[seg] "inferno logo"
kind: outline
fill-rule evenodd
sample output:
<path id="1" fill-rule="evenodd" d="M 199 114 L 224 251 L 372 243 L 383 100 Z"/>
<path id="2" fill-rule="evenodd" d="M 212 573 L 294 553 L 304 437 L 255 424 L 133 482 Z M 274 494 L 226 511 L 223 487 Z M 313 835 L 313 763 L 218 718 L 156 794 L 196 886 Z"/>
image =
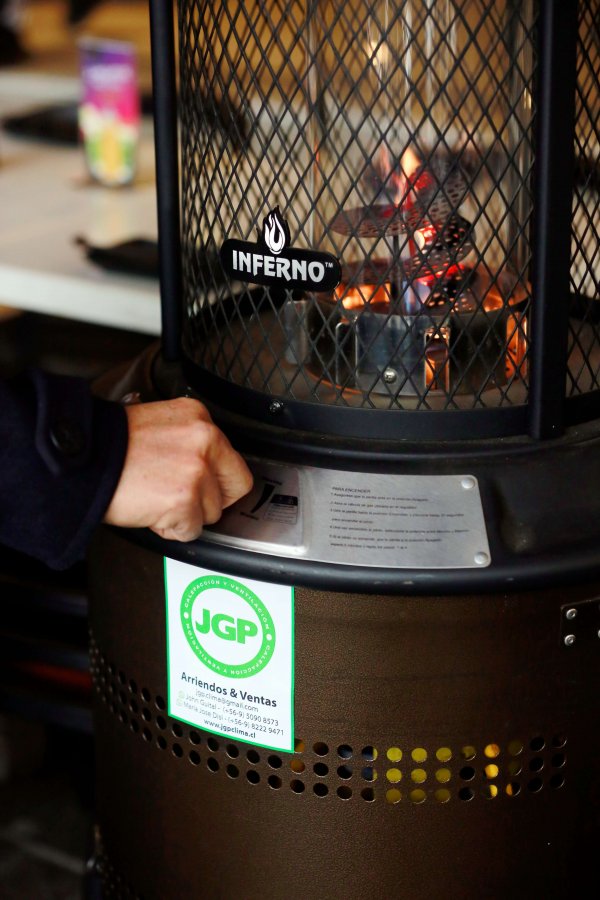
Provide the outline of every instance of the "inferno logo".
<path id="1" fill-rule="evenodd" d="M 289 247 L 290 241 L 290 229 L 277 206 L 265 217 L 259 243 L 254 243 L 230 239 L 226 240 L 220 249 L 220 259 L 226 273 L 235 280 L 267 286 L 281 286 L 321 292 L 332 291 L 341 281 L 341 267 L 338 259 L 331 254 Z"/>
<path id="2" fill-rule="evenodd" d="M 280 213 L 278 206 L 273 211 L 269 213 L 264 220 L 262 236 L 263 241 L 272 254 L 277 255 L 289 244 L 290 240 L 289 228 Z"/>

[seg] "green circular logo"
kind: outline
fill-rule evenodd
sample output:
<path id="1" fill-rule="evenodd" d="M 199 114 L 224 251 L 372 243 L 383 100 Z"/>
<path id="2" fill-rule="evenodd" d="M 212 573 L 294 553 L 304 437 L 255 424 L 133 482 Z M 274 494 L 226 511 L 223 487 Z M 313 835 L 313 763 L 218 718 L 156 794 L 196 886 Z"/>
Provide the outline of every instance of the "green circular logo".
<path id="1" fill-rule="evenodd" d="M 275 627 L 270 613 L 256 594 L 246 586 L 231 578 L 217 574 L 203 576 L 192 581 L 183 592 L 180 609 L 181 623 L 186 640 L 197 657 L 210 669 L 216 673 L 231 678 L 245 678 L 255 675 L 269 663 L 275 648 Z M 225 611 L 222 595 L 216 605 L 209 592 L 216 590 L 228 592 L 232 595 L 230 608 Z"/>

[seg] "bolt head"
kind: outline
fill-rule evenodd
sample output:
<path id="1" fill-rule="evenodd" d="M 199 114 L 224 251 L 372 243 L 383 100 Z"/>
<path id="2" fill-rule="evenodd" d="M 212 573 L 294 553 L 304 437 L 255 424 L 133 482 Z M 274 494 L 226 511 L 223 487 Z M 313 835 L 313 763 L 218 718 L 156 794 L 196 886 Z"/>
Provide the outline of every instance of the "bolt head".
<path id="1" fill-rule="evenodd" d="M 390 384 L 396 381 L 398 376 L 397 372 L 394 369 L 388 368 L 383 371 L 383 379 L 385 383 Z"/>
<path id="2" fill-rule="evenodd" d="M 567 610 L 565 615 L 568 620 L 572 620 L 576 618 L 577 614 L 577 609 L 571 608 Z"/>
<path id="3" fill-rule="evenodd" d="M 564 644 L 567 646 L 572 646 L 575 642 L 576 639 L 574 634 L 569 634 L 565 636 L 564 640 Z"/>
<path id="4" fill-rule="evenodd" d="M 269 412 L 272 414 L 278 414 L 282 412 L 283 408 L 283 403 L 279 400 L 271 400 L 269 407 Z"/>

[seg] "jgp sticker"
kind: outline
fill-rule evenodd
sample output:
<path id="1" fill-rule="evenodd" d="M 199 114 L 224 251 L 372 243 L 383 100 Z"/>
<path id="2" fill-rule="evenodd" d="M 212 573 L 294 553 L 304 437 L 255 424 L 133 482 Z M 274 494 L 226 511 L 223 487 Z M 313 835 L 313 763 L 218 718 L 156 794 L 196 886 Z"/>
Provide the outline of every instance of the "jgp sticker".
<path id="1" fill-rule="evenodd" d="M 195 727 L 226 737 L 278 750 L 293 751 L 294 725 L 293 588 L 247 579 L 239 579 L 165 558 L 165 581 L 167 606 L 168 698 L 168 714 Z"/>

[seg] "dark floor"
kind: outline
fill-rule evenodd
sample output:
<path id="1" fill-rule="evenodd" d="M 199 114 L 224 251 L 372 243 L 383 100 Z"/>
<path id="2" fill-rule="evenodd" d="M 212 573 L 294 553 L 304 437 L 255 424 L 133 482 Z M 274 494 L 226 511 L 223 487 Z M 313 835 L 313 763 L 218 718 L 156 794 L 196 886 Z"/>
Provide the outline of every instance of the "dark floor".
<path id="1" fill-rule="evenodd" d="M 90 737 L 65 730 L 32 724 L 15 717 L 0 716 L 0 900 L 82 900 L 84 893 L 83 882 L 86 860 L 90 853 L 93 815 L 92 810 L 93 757 Z"/>

